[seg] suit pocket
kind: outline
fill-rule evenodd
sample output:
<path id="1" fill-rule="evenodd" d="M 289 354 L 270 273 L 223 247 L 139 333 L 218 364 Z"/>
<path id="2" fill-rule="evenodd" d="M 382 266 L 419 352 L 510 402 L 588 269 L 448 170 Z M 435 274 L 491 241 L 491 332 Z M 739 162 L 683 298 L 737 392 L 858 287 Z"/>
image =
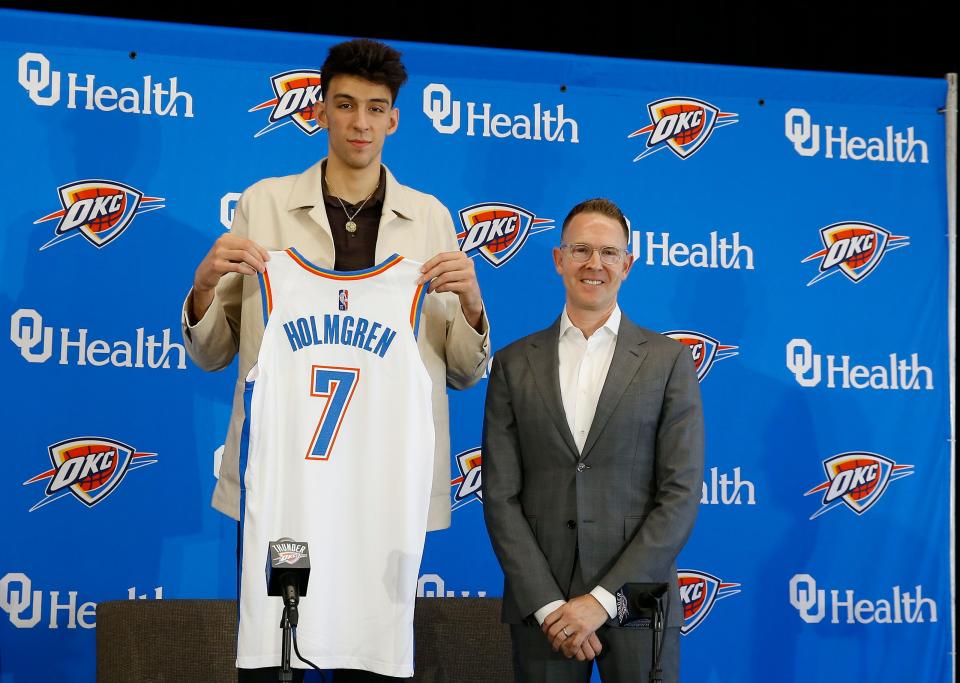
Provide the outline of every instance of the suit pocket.
<path id="1" fill-rule="evenodd" d="M 624 518 L 624 540 L 628 541 L 632 539 L 643 522 L 645 518 L 644 516 L 630 516 Z"/>

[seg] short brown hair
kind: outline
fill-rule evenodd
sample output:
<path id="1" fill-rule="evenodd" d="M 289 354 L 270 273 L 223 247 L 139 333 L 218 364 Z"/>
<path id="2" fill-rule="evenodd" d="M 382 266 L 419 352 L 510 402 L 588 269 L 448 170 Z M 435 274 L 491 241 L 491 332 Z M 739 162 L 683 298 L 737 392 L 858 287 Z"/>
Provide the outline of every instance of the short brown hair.
<path id="1" fill-rule="evenodd" d="M 593 198 L 581 202 L 572 208 L 562 223 L 561 238 L 571 220 L 576 216 L 583 213 L 596 213 L 613 219 L 620 223 L 623 228 L 625 236 L 629 244 L 630 235 L 627 220 L 620 208 L 611 200 L 604 198 Z"/>
<path id="2" fill-rule="evenodd" d="M 388 88 L 392 95 L 391 105 L 396 103 L 400 87 L 407 81 L 407 73 L 401 61 L 401 53 L 382 42 L 366 39 L 355 39 L 332 46 L 321 69 L 321 93 L 325 100 L 327 95 L 329 86 L 335 76 L 340 75 L 354 76 Z"/>

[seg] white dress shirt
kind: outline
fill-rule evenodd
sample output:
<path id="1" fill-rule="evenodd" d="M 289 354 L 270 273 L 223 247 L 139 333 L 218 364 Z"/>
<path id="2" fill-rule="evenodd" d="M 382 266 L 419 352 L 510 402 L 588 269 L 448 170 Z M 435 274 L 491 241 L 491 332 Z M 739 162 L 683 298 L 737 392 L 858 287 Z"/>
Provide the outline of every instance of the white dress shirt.
<path id="1" fill-rule="evenodd" d="M 594 418 L 600 394 L 613 358 L 621 317 L 619 306 L 615 306 L 605 323 L 588 338 L 571 321 L 565 308 L 561 316 L 558 347 L 559 363 L 559 379 L 562 401 L 567 422 L 578 449 L 582 450 Z M 590 592 L 604 608 L 612 619 L 616 616 L 616 599 L 610 592 L 598 585 Z M 546 617 L 566 601 L 558 600 L 550 603 L 535 612 L 534 616 L 541 625 Z"/>

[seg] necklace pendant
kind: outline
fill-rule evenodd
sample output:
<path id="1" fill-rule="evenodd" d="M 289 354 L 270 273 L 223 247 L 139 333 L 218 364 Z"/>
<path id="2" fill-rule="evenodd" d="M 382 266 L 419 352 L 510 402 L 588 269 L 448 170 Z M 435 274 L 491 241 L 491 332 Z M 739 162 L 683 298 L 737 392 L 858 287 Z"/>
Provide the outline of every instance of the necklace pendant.
<path id="1" fill-rule="evenodd" d="M 356 232 L 357 228 L 357 224 L 352 220 L 348 220 L 345 225 L 345 229 L 351 234 Z"/>

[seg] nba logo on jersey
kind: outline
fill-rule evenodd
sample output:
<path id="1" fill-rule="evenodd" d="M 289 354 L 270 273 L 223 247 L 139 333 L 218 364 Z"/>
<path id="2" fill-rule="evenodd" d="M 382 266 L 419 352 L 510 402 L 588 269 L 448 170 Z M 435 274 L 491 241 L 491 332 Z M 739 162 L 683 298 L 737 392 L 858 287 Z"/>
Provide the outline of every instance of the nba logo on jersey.
<path id="1" fill-rule="evenodd" d="M 343 311 L 348 310 L 348 290 L 339 290 L 339 310 Z"/>

